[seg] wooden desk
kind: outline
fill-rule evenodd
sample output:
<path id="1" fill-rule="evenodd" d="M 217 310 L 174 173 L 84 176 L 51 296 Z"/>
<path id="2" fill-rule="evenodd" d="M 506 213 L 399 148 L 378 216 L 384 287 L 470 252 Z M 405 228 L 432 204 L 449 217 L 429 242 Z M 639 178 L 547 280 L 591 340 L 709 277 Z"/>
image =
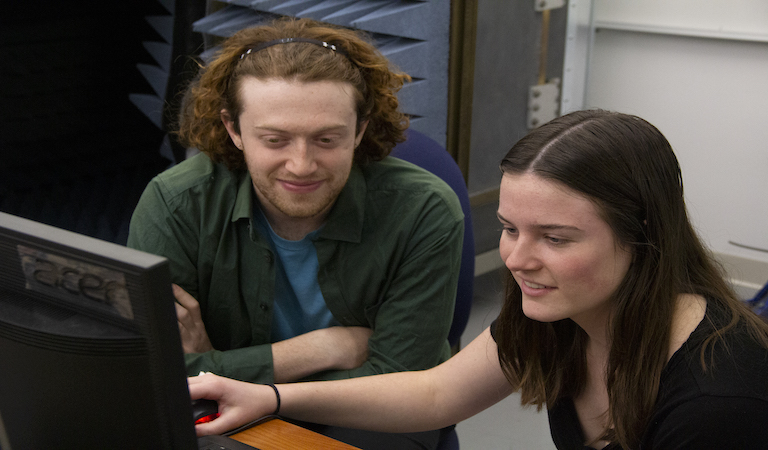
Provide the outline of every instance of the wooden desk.
<path id="1" fill-rule="evenodd" d="M 234 439 L 262 450 L 354 450 L 358 448 L 279 419 L 274 418 L 231 436 Z"/>

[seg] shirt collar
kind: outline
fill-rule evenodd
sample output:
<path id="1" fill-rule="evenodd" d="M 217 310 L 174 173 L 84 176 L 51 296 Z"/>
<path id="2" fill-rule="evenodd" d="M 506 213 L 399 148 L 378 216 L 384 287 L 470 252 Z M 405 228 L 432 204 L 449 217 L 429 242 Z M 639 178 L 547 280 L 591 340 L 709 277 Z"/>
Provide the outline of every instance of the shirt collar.
<path id="1" fill-rule="evenodd" d="M 239 175 L 236 197 L 230 221 L 235 222 L 241 219 L 245 219 L 252 220 L 253 214 L 253 203 L 254 189 L 250 175 L 246 169 L 243 174 Z"/>
<path id="2" fill-rule="evenodd" d="M 353 166 L 346 184 L 341 192 L 329 214 L 325 224 L 320 234 L 320 238 L 359 243 L 361 239 L 365 207 L 365 200 L 367 196 L 367 185 L 366 180 L 361 169 L 355 164 Z"/>

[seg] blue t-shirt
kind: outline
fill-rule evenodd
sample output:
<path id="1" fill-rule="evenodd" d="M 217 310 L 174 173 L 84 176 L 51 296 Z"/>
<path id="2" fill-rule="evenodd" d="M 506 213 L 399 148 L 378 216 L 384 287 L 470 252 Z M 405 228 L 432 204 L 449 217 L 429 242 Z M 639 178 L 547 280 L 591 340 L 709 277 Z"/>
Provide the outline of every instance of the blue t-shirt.
<path id="1" fill-rule="evenodd" d="M 263 228 L 276 256 L 275 293 L 271 339 L 276 342 L 297 336 L 318 329 L 338 325 L 325 302 L 317 278 L 319 264 L 314 242 L 321 229 L 313 231 L 298 241 L 284 240 L 273 231 L 260 208 L 256 214 L 257 222 Z"/>

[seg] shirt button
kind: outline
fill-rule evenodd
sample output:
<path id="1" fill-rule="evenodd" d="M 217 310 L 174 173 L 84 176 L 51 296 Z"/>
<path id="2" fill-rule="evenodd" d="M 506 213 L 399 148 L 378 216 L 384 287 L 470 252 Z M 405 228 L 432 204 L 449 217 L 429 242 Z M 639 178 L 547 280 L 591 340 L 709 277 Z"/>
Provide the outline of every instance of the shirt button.
<path id="1" fill-rule="evenodd" d="M 261 303 L 259 306 L 261 310 L 266 311 L 270 308 L 269 307 L 266 303 Z"/>
<path id="2" fill-rule="evenodd" d="M 268 253 L 269 254 L 266 254 L 264 258 L 267 264 L 272 264 L 273 260 L 273 255 Z"/>

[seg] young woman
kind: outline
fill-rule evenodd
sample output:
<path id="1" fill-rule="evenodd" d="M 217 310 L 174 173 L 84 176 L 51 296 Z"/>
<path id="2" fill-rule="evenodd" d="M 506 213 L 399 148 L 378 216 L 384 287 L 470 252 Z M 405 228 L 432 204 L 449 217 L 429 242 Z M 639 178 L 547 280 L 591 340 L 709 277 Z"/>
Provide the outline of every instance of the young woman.
<path id="1" fill-rule="evenodd" d="M 221 433 L 275 411 L 279 401 L 280 414 L 294 419 L 384 431 L 411 431 L 436 429 L 465 419 L 519 390 L 524 404 L 548 408 L 552 436 L 558 449 L 639 449 L 765 448 L 768 438 L 768 327 L 736 298 L 690 224 L 685 208 L 680 168 L 669 143 L 655 127 L 638 117 L 598 110 L 570 113 L 533 131 L 514 146 L 503 160 L 498 216 L 503 228 L 499 251 L 510 273 L 504 307 L 493 325 L 451 359 L 434 369 L 338 381 L 267 386 L 247 384 L 211 375 L 189 379 L 191 397 L 217 399 L 222 417 L 196 427 L 199 434 Z"/>

